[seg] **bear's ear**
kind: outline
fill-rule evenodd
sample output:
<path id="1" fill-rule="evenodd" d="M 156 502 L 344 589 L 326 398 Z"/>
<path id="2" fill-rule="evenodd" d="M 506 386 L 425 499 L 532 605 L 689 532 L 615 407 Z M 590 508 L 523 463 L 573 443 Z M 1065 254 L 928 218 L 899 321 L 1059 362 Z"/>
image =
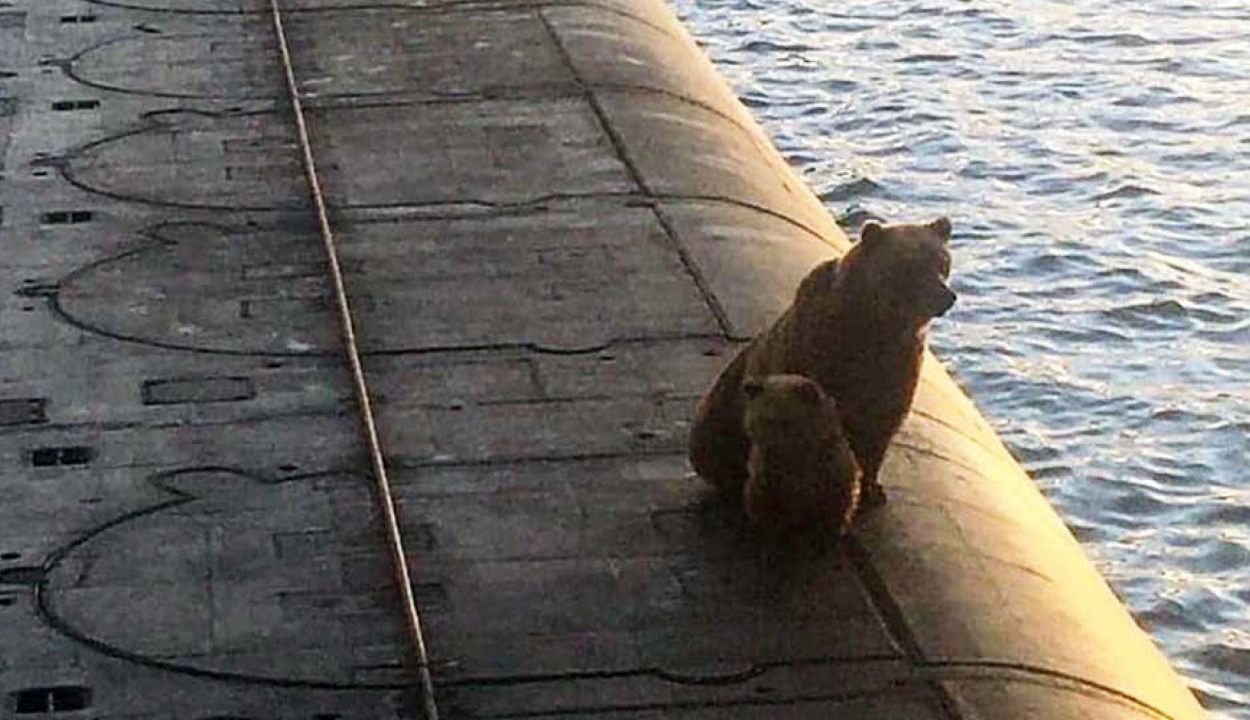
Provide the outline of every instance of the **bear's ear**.
<path id="1" fill-rule="evenodd" d="M 875 222 L 868 222 L 863 225 L 860 232 L 861 244 L 866 246 L 870 246 L 876 243 L 884 236 L 885 232 L 884 228 L 879 224 Z"/>
<path id="2" fill-rule="evenodd" d="M 951 220 L 947 217 L 943 216 L 931 222 L 928 226 L 941 237 L 945 241 L 949 241 L 951 236 L 952 229 Z"/>
<path id="3" fill-rule="evenodd" d="M 742 390 L 746 397 L 751 398 L 756 397 L 762 393 L 764 389 L 764 384 L 762 379 L 757 377 L 751 377 L 744 380 L 742 386 Z"/>

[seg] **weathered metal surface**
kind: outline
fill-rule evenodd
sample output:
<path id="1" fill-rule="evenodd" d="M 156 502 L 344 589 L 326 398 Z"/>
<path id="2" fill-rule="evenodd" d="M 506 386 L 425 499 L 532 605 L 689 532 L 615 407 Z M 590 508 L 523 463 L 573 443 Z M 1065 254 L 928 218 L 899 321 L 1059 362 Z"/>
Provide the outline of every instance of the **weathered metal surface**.
<path id="1" fill-rule="evenodd" d="M 433 15 L 392 8 L 335 11 L 329 16 L 297 14 L 287 24 L 302 81 L 309 97 L 399 95 L 435 100 L 498 92 L 515 95 L 520 87 L 567 94 L 575 91 L 572 74 L 534 10 L 484 10 L 467 15 Z M 187 99 L 278 99 L 283 93 L 273 60 L 273 39 L 268 36 L 268 17 L 260 15 L 204 19 L 178 24 L 176 34 L 129 36 L 107 40 L 79 53 L 65 65 L 67 73 L 84 84 L 103 89 Z M 320 28 L 337 16 L 341 32 L 326 34 Z"/>
<path id="2" fill-rule="evenodd" d="M 1197 707 L 1085 561 L 1067 532 L 939 365 L 929 362 L 916 408 L 886 464 L 891 505 L 865 519 L 852 543 L 767 541 L 686 474 L 684 437 L 694 403 L 726 358 L 781 310 L 804 272 L 846 241 L 668 12 L 653 0 L 588 3 L 290 1 L 288 30 L 335 225 L 428 632 L 439 705 L 447 717 L 813 718 L 1198 717 Z M 0 714 L 122 718 L 415 718 L 408 656 L 380 529 L 268 17 L 263 0 L 20 0 L 0 13 L 0 477 Z"/>
<path id="3" fill-rule="evenodd" d="M 343 257 L 360 322 L 364 351 L 411 352 L 508 345 L 567 351 L 603 346 L 619 339 L 653 339 L 718 333 L 715 318 L 702 301 L 654 214 L 645 208 L 622 207 L 619 203 L 552 204 L 548 208 L 515 214 L 448 218 L 379 219 L 346 224 Z M 307 227 L 256 227 L 182 223 L 152 227 L 118 253 L 94 261 L 60 278 L 45 299 L 69 322 L 115 337 L 169 347 L 226 353 L 338 355 L 338 342 L 329 285 L 315 235 Z M 620 292 L 603 293 L 608 284 Z"/>

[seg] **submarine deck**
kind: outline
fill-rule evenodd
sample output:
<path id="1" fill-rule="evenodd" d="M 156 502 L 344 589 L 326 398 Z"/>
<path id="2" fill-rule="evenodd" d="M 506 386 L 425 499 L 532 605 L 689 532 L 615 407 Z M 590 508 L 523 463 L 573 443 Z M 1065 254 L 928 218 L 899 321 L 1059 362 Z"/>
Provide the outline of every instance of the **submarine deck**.
<path id="1" fill-rule="evenodd" d="M 297 86 L 333 228 L 427 644 L 434 697 L 420 693 L 359 416 L 268 2 L 257 0 L 21 0 L 0 4 L 0 693 L 7 712 L 109 718 L 300 718 L 457 717 L 786 718 L 1198 718 L 1201 711 L 977 412 L 930 357 L 915 408 L 886 463 L 889 506 L 865 518 L 849 542 L 780 543 L 763 539 L 689 476 L 683 448 L 693 405 L 722 364 L 786 305 L 800 276 L 847 241 L 659 0 L 291 0 L 280 3 Z"/>

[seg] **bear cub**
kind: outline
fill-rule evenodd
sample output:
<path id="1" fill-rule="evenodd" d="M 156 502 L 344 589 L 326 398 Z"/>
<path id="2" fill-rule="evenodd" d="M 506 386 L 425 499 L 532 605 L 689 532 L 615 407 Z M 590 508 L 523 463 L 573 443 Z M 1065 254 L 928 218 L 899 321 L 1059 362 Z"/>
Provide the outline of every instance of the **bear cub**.
<path id="1" fill-rule="evenodd" d="M 860 468 L 847 440 L 834 403 L 815 382 L 803 376 L 781 374 L 748 379 L 741 385 L 746 401 L 744 431 L 749 441 L 748 474 L 743 497 L 745 512 L 759 527 L 776 532 L 785 532 L 813 525 L 823 525 L 842 533 L 849 529 L 860 495 Z"/>
<path id="2" fill-rule="evenodd" d="M 751 444 L 743 425 L 747 404 L 744 379 L 787 373 L 811 378 L 836 403 L 838 416 L 862 473 L 864 508 L 886 500 L 877 476 L 888 445 L 910 409 L 922 362 L 928 324 L 950 308 L 957 297 L 949 286 L 951 221 L 942 218 L 926 224 L 865 224 L 860 239 L 841 259 L 820 263 L 802 280 L 792 304 L 771 327 L 755 338 L 722 371 L 696 409 L 689 440 L 689 458 L 696 472 L 725 493 L 741 494 L 748 478 L 748 457 Z"/>

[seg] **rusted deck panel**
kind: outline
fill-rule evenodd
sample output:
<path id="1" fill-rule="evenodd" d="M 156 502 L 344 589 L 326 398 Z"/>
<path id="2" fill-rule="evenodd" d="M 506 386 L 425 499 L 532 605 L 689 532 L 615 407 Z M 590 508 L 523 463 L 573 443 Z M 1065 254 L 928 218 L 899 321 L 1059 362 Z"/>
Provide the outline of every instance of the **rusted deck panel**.
<path id="1" fill-rule="evenodd" d="M 1093 571 L 1054 514 L 936 362 L 928 367 L 916 408 L 886 466 L 892 505 L 864 521 L 852 543 L 765 541 L 686 474 L 684 438 L 695 400 L 736 347 L 781 311 L 802 274 L 846 240 L 658 1 L 369 3 L 304 0 L 283 3 L 316 154 L 327 189 L 429 639 L 439 707 L 445 717 L 1190 718 L 1201 711 Z M 420 716 L 393 587 L 266 4 L 258 0 L 20 0 L 0 9 L 0 652 L 3 713 L 115 718 L 364 718 Z"/>

